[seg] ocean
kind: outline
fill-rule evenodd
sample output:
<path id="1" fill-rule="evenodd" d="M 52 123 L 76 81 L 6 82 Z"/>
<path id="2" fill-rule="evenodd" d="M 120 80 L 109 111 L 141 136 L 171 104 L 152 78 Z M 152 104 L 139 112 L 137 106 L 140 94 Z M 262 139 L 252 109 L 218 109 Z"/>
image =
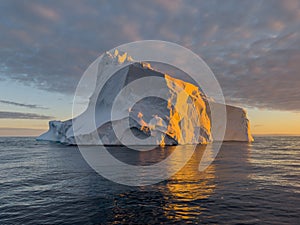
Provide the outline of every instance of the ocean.
<path id="1" fill-rule="evenodd" d="M 0 137 L 0 224 L 122 224 L 300 224 L 300 137 L 287 137 L 256 137 L 254 143 L 225 142 L 213 163 L 203 172 L 198 172 L 198 165 L 204 150 L 201 146 L 196 148 L 194 154 L 185 167 L 169 179 L 153 185 L 140 187 L 132 187 L 114 183 L 104 178 L 88 166 L 76 146 L 66 146 L 56 143 L 38 142 L 33 138 Z M 148 156 L 136 157 L 139 153 L 126 150 L 120 147 L 114 147 L 109 150 L 118 159 L 136 164 L 141 160 L 147 164 Z M 158 156 L 159 159 L 173 150 L 169 147 L 161 149 L 165 154 L 154 153 L 149 159 Z"/>

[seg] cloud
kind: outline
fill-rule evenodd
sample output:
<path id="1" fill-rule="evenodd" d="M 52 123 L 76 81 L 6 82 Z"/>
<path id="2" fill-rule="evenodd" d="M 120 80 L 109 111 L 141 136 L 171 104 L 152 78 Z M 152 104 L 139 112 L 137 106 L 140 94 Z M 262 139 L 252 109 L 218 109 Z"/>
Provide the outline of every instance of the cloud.
<path id="1" fill-rule="evenodd" d="M 15 102 L 14 101 L 0 100 L 0 103 L 11 105 L 17 106 L 24 107 L 32 109 L 48 109 L 48 108 L 33 104 L 27 104 Z"/>
<path id="2" fill-rule="evenodd" d="M 257 0 L 249 1 L 229 0 L 221 4 L 217 1 L 152 1 L 134 0 L 129 4 L 123 4 L 121 0 L 83 1 L 78 0 L 58 2 L 54 1 L 27 1 L 23 3 L 15 0 L 0 2 L 0 79 L 10 79 L 45 90 L 67 94 L 73 94 L 80 77 L 89 64 L 100 54 L 105 51 L 124 43 L 144 39 L 156 39 L 174 42 L 185 46 L 201 56 L 213 70 L 221 85 L 228 102 L 240 105 L 274 109 L 300 111 L 300 62 L 300 20 L 299 1 L 263 1 Z"/>
<path id="3" fill-rule="evenodd" d="M 49 120 L 54 118 L 52 116 L 38 115 L 40 114 L 30 113 L 12 112 L 4 111 L 0 111 L 0 119 L 27 119 L 44 120 Z"/>

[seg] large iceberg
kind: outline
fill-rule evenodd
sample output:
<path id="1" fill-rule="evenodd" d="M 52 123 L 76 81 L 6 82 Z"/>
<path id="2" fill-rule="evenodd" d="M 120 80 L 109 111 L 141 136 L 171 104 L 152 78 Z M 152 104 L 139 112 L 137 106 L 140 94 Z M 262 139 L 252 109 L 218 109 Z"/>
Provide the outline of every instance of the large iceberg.
<path id="1" fill-rule="evenodd" d="M 77 117 L 66 121 L 50 121 L 48 131 L 37 138 L 37 140 L 48 140 L 68 144 L 72 144 L 131 145 L 152 145 L 156 144 L 163 145 L 206 144 L 215 141 L 244 141 L 249 142 L 253 141 L 250 131 L 249 121 L 244 109 L 237 107 L 226 105 L 227 119 L 227 125 L 224 139 L 217 135 L 222 123 L 215 121 L 212 127 L 211 114 L 212 109 L 215 114 L 222 113 L 222 104 L 214 102 L 209 98 L 194 84 L 153 69 L 149 63 L 141 62 L 133 62 L 131 57 L 126 54 L 115 51 L 114 54 L 107 52 L 102 58 L 99 64 L 94 93 L 90 98 L 87 110 Z M 121 64 L 126 65 L 111 76 L 98 94 L 97 89 L 103 80 L 102 75 L 108 70 Z M 149 76 L 157 78 L 160 82 L 139 83 L 141 79 Z M 128 107 L 128 100 L 137 99 L 140 95 L 146 97 L 137 102 L 132 107 Z M 121 133 L 116 131 L 115 127 L 126 127 Z M 111 112 L 113 108 L 118 113 L 112 118 Z M 88 126 L 85 121 L 91 121 L 96 125 Z M 130 84 L 135 84 L 136 90 L 132 90 Z M 158 97 L 153 97 L 153 91 Z"/>

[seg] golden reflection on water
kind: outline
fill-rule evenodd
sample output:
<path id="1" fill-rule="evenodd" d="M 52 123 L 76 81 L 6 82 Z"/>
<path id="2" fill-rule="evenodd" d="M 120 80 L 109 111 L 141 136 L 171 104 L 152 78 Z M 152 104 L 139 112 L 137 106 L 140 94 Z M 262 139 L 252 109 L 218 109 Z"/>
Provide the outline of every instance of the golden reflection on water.
<path id="1" fill-rule="evenodd" d="M 226 195 L 226 191 L 232 192 L 231 188 L 243 184 L 247 184 L 249 180 L 249 169 L 251 164 L 249 160 L 251 156 L 252 144 L 235 142 L 224 142 L 216 159 L 203 171 L 198 171 L 199 165 L 206 154 L 207 159 L 214 154 L 215 145 L 204 145 L 192 146 L 194 145 L 159 147 L 152 151 L 135 153 L 139 164 L 146 165 L 159 162 L 171 154 L 174 158 L 160 170 L 161 173 L 172 171 L 172 168 L 178 168 L 178 165 L 182 162 L 182 158 L 186 156 L 196 148 L 192 156 L 182 169 L 181 169 L 167 180 L 161 182 L 154 185 L 138 187 L 138 191 L 123 192 L 118 201 L 117 205 L 124 204 L 124 206 L 114 208 L 115 219 L 121 215 L 124 222 L 128 218 L 136 218 L 145 219 L 139 215 L 151 214 L 153 216 L 147 218 L 146 225 L 150 221 L 163 220 L 181 224 L 184 222 L 198 221 L 214 217 L 213 213 L 207 214 L 210 208 L 215 201 L 219 201 L 224 202 L 223 199 Z M 135 211 L 131 211 L 132 204 L 143 207 Z M 133 152 L 126 154 L 129 159 L 133 159 Z M 220 199 L 216 199 L 215 192 L 219 194 Z M 154 215 L 164 215 L 159 219 Z M 248 186 L 244 185 L 243 189 L 247 190 Z M 153 174 L 143 174 L 149 176 Z"/>
<path id="2" fill-rule="evenodd" d="M 164 196 L 172 199 L 165 199 L 166 201 L 163 207 L 166 217 L 170 219 L 180 220 L 183 219 L 188 219 L 199 214 L 203 209 L 197 202 L 199 200 L 208 198 L 214 191 L 216 185 L 214 184 L 215 174 L 215 165 L 210 165 L 205 171 L 199 172 L 198 167 L 206 147 L 205 145 L 200 146 L 199 144 L 196 148 L 194 153 L 189 161 L 180 171 L 170 178 L 166 186 L 165 192 Z M 193 147 L 195 146 L 185 146 L 185 148 Z"/>

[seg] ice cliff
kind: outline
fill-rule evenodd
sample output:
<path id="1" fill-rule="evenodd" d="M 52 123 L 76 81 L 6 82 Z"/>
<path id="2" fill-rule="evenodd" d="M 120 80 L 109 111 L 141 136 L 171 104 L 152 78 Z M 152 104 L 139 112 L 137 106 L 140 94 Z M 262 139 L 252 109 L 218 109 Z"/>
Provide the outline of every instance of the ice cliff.
<path id="1" fill-rule="evenodd" d="M 70 144 L 75 144 L 79 141 L 82 144 L 93 144 L 116 145 L 126 144 L 127 145 L 140 145 L 139 139 L 145 145 L 149 145 L 158 144 L 162 145 L 193 144 L 204 144 L 214 141 L 218 141 L 219 138 L 214 136 L 218 128 L 218 121 L 214 121 L 215 124 L 212 129 L 210 113 L 213 109 L 216 113 L 222 105 L 210 101 L 194 84 L 175 78 L 167 74 L 152 69 L 150 64 L 142 62 L 133 62 L 132 58 L 125 53 L 120 53 L 116 50 L 114 54 L 110 53 L 106 53 L 99 64 L 94 94 L 90 97 L 90 102 L 87 110 L 77 117 L 66 121 L 50 121 L 48 131 L 37 138 L 39 140 L 46 140 Z M 224 141 L 253 141 L 250 131 L 248 118 L 244 109 L 232 106 L 226 105 L 227 117 L 227 124 Z M 103 74 L 110 69 L 121 64 L 126 65 L 119 70 L 109 79 L 99 93 L 96 91 L 103 80 Z M 160 78 L 160 83 L 138 83 L 140 79 L 149 76 Z M 132 107 L 128 108 L 126 103 L 131 99 L 136 99 L 139 95 L 146 96 Z M 90 120 L 92 109 L 95 113 L 94 123 L 96 130 L 91 126 L 86 126 L 86 121 Z M 112 126 L 127 127 L 121 134 L 117 135 Z M 117 106 L 113 105 L 121 90 L 123 94 Z M 114 106 L 117 114 L 112 120 L 111 111 Z M 135 82 L 138 90 L 132 90 L 129 85 Z M 158 96 L 162 96 L 161 98 L 153 97 L 153 89 Z M 77 127 L 73 126 L 74 121 L 77 121 Z"/>

